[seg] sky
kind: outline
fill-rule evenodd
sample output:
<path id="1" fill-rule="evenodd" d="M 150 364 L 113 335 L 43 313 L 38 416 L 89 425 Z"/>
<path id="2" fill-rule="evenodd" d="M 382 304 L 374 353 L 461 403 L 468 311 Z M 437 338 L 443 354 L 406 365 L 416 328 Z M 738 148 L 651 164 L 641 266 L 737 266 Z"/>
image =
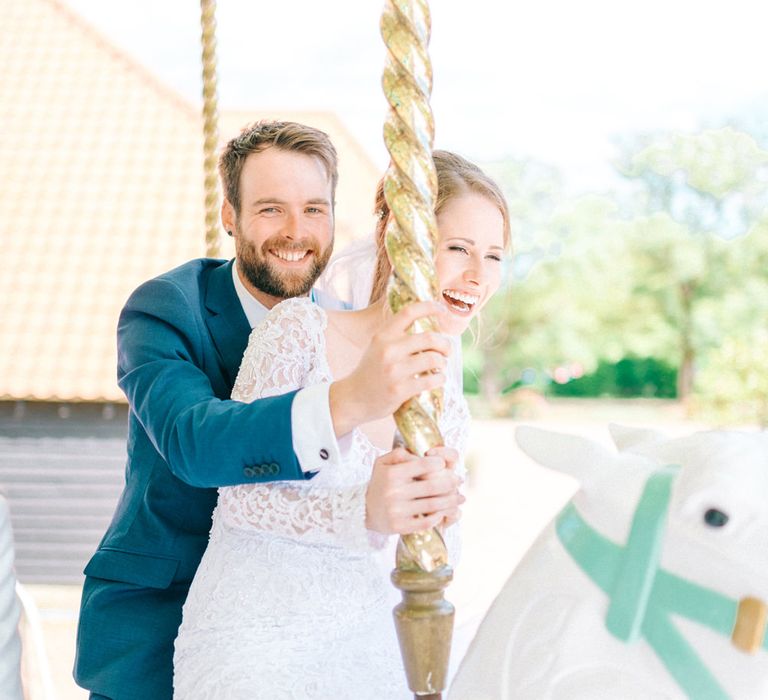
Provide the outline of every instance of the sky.
<path id="1" fill-rule="evenodd" d="M 610 185 L 616 136 L 657 129 L 691 131 L 702 126 L 720 126 L 728 117 L 768 106 L 768 77 L 763 69 L 768 6 L 759 0 L 612 0 L 471 0 L 433 0 L 431 54 L 434 76 L 432 103 L 436 127 L 435 147 L 452 149 L 483 163 L 508 157 L 537 159 L 561 168 L 572 190 L 599 189 Z M 284 0 L 278 3 L 253 0 L 218 0 L 217 12 L 220 108 L 335 110 L 382 170 L 389 160 L 380 135 L 387 108 L 379 85 L 386 52 L 378 30 L 383 0 Z M 133 0 L 129 3 L 99 0 L 63 0 L 190 101 L 200 103 L 199 3 L 195 0 Z"/>

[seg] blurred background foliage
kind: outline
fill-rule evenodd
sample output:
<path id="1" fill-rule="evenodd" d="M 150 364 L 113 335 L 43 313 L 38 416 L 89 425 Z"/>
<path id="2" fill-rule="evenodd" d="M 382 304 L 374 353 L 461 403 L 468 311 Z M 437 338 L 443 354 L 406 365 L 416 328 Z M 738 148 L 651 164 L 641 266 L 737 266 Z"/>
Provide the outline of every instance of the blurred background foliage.
<path id="1" fill-rule="evenodd" d="M 767 135 L 758 129 L 733 126 L 690 133 L 647 133 L 624 138 L 617 143 L 616 187 L 600 194 L 568 195 L 558 170 L 546 164 L 510 159 L 487 166 L 503 187 L 512 208 L 515 251 L 501 290 L 488 304 L 473 337 L 465 340 L 465 390 L 485 401 L 497 415 L 512 414 L 548 396 L 591 397 L 654 397 L 680 400 L 691 415 L 723 423 L 768 423 L 768 175 Z"/>

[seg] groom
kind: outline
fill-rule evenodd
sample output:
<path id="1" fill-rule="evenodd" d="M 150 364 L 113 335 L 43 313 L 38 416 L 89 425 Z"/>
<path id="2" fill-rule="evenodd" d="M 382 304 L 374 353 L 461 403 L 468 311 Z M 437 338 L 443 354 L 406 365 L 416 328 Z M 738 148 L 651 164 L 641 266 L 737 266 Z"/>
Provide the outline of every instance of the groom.
<path id="1" fill-rule="evenodd" d="M 126 483 L 112 522 L 85 571 L 74 678 L 96 698 L 119 700 L 171 699 L 173 645 L 188 589 L 207 543 L 218 486 L 310 478 L 320 469 L 334 469 L 340 457 L 337 440 L 357 425 L 389 415 L 408 397 L 441 384 L 449 342 L 435 334 L 405 335 L 414 318 L 439 312 L 439 306 L 427 302 L 406 308 L 372 343 L 358 366 L 345 379 L 245 404 L 228 400 L 251 329 L 282 299 L 308 294 L 330 256 L 333 242 L 336 153 L 325 133 L 291 122 L 258 122 L 227 144 L 219 160 L 224 196 L 221 221 L 235 239 L 236 261 L 196 259 L 141 285 L 127 301 L 118 323 L 118 381 L 130 404 Z M 455 519 L 460 501 L 455 478 L 442 457 L 402 458 L 401 469 L 392 469 L 392 456 L 376 461 L 366 500 L 367 528 L 387 533 L 412 531 L 424 523 L 419 514 L 432 511 L 434 519 Z"/>

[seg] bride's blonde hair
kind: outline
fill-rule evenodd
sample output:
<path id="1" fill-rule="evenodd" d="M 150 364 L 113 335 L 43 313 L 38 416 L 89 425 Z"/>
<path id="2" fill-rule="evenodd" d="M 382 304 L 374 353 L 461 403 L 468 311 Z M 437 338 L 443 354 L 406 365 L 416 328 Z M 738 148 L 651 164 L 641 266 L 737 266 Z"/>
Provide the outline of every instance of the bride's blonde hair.
<path id="1" fill-rule="evenodd" d="M 498 207 L 502 215 L 504 228 L 503 241 L 506 250 L 510 248 L 511 234 L 508 206 L 499 186 L 477 166 L 464 158 L 452 152 L 441 150 L 434 150 L 433 156 L 438 182 L 438 190 L 434 214 L 439 214 L 448 201 L 455 197 L 469 193 L 479 194 L 485 197 Z M 377 253 L 370 303 L 376 302 L 384 295 L 391 271 L 391 265 L 385 247 L 385 233 L 390 214 L 390 210 L 384 195 L 384 178 L 378 182 L 375 200 L 375 214 L 377 218 L 375 233 Z"/>

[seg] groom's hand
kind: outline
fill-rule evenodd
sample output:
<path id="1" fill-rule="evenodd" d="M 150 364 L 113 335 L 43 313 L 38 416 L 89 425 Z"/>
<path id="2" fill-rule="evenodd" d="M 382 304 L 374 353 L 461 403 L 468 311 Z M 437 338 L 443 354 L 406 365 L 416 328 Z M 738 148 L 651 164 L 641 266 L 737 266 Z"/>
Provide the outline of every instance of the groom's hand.
<path id="1" fill-rule="evenodd" d="M 452 468 L 458 457 L 456 451 L 449 448 L 434 448 L 427 456 L 420 458 L 399 447 L 376 459 L 366 495 L 366 528 L 384 534 L 406 534 L 435 527 L 440 524 L 454 522 L 458 519 L 460 506 L 465 500 L 458 490 L 461 481 Z"/>
<path id="2" fill-rule="evenodd" d="M 415 320 L 428 316 L 440 316 L 448 312 L 439 304 L 431 301 L 410 304 L 388 320 L 374 336 L 356 368 L 346 377 L 331 384 L 329 395 L 330 410 L 336 435 L 342 436 L 357 426 L 392 414 L 400 405 L 413 396 L 442 386 L 446 380 L 444 371 L 451 348 L 450 341 L 440 333 L 426 332 L 413 334 L 406 332 Z"/>

